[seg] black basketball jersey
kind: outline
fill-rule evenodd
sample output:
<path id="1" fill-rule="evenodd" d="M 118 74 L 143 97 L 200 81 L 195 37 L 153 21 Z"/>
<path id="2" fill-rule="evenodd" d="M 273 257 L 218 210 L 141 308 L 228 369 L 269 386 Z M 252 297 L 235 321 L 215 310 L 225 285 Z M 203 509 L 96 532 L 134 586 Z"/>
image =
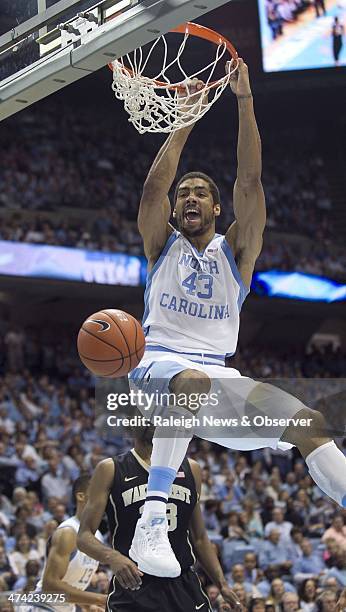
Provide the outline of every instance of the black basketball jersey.
<path id="1" fill-rule="evenodd" d="M 134 450 L 129 452 L 114 459 L 115 467 L 115 477 L 111 488 L 106 510 L 111 534 L 113 548 L 128 557 L 137 522 L 143 510 L 146 496 L 149 471 L 145 463 Z M 197 499 L 197 492 L 194 478 L 188 460 L 184 459 L 173 484 L 167 506 L 167 516 L 169 527 L 169 539 L 173 550 L 182 569 L 186 569 L 195 563 L 195 559 L 189 539 L 189 524 Z"/>

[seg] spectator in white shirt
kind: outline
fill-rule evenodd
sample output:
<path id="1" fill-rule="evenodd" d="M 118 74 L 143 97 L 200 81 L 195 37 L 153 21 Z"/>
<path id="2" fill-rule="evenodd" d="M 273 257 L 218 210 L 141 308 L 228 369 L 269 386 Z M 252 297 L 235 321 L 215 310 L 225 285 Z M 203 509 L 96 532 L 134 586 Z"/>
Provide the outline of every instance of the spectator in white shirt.
<path id="1" fill-rule="evenodd" d="M 8 555 L 10 564 L 13 571 L 16 576 L 25 576 L 25 567 L 28 560 L 36 560 L 40 561 L 40 557 L 39 552 L 31 547 L 31 543 L 30 539 L 27 534 L 23 534 L 17 539 L 14 552 L 13 552 Z"/>
<path id="2" fill-rule="evenodd" d="M 42 477 L 41 484 L 42 492 L 46 500 L 53 496 L 60 499 L 63 503 L 67 503 L 69 499 L 70 486 L 69 479 L 66 477 L 64 468 L 60 463 L 58 456 L 54 453 L 48 462 L 49 466 L 49 471 Z"/>
<path id="3" fill-rule="evenodd" d="M 0 404 L 0 428 L 6 430 L 4 431 L 10 435 L 14 433 L 15 429 L 15 425 L 14 421 L 9 418 L 8 415 L 8 409 L 6 405 L 2 404 Z"/>
<path id="4" fill-rule="evenodd" d="M 284 514 L 281 508 L 274 508 L 272 512 L 272 521 L 266 524 L 264 532 L 266 538 L 274 528 L 280 532 L 280 539 L 281 543 L 288 542 L 290 539 L 290 533 L 293 526 L 291 522 L 284 520 Z"/>

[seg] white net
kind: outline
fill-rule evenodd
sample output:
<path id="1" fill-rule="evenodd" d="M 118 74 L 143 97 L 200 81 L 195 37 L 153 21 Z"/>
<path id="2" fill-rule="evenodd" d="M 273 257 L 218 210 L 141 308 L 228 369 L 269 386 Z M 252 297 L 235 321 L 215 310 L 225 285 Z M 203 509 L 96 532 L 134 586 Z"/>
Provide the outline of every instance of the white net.
<path id="1" fill-rule="evenodd" d="M 190 125 L 202 117 L 211 107 L 221 95 L 228 84 L 230 76 L 238 67 L 238 62 L 234 59 L 227 72 L 223 71 L 223 75 L 215 81 L 215 71 L 220 61 L 229 59 L 226 42 L 222 40 L 215 47 L 215 56 L 209 64 L 201 69 L 188 75 L 182 64 L 183 55 L 189 35 L 187 30 L 175 56 L 170 62 L 168 55 L 168 44 L 165 35 L 159 36 L 145 54 L 141 47 L 121 58 L 112 62 L 113 76 L 112 88 L 117 99 L 122 100 L 126 111 L 129 115 L 129 120 L 140 133 L 153 132 L 169 133 Z M 163 65 L 159 72 L 152 77 L 143 75 L 154 50 L 161 44 L 163 45 Z M 193 79 L 203 79 L 204 87 L 197 93 L 189 93 L 188 83 Z M 175 81 L 170 80 L 170 73 L 174 73 Z"/>

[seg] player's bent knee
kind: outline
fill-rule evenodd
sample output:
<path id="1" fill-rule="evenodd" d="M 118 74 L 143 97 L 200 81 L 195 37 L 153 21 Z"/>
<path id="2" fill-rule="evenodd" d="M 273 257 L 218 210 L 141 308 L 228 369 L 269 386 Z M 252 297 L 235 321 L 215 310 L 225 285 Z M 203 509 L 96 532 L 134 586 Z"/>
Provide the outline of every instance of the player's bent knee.
<path id="1" fill-rule="evenodd" d="M 310 419 L 310 424 L 308 429 L 308 433 L 309 437 L 316 437 L 325 436 L 326 434 L 327 427 L 325 418 L 321 412 L 305 407 L 299 414 L 301 419 Z M 305 437 L 307 432 L 305 427 Z"/>
<path id="2" fill-rule="evenodd" d="M 299 447 L 300 447 L 303 442 L 303 446 L 308 445 L 314 446 L 313 441 L 328 437 L 327 424 L 324 415 L 320 412 L 304 406 L 296 415 L 302 425 L 290 425 L 285 431 L 282 440 L 289 442 Z"/>
<path id="3" fill-rule="evenodd" d="M 191 393 L 207 393 L 210 391 L 211 383 L 209 376 L 205 373 L 201 371 L 193 369 L 187 369 L 177 374 L 177 375 L 172 378 L 169 385 L 170 389 L 173 393 L 182 393 L 186 392 Z"/>
<path id="4" fill-rule="evenodd" d="M 186 409 L 196 413 L 199 409 L 198 400 L 199 396 L 208 394 L 211 387 L 211 381 L 208 375 L 201 371 L 193 369 L 187 369 L 174 376 L 171 380 L 169 386 L 170 391 L 178 398 L 180 403 L 183 397 L 186 396 Z"/>

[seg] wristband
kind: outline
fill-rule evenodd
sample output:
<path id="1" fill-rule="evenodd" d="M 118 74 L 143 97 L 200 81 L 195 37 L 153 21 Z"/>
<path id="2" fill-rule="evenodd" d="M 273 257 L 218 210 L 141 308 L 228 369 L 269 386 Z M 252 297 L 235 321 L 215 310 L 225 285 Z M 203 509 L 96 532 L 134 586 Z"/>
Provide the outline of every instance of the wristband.
<path id="1" fill-rule="evenodd" d="M 252 93 L 249 94 L 242 95 L 238 95 L 237 98 L 240 99 L 246 99 L 254 97 L 252 95 Z"/>

